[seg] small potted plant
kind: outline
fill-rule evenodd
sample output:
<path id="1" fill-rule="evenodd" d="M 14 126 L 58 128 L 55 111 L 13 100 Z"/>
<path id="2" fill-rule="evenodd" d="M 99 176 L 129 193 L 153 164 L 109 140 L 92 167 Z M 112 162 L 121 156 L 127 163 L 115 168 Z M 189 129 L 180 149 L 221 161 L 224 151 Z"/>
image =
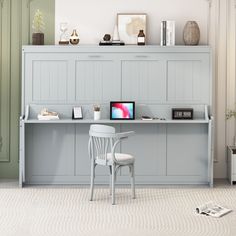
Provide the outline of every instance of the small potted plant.
<path id="1" fill-rule="evenodd" d="M 100 105 L 94 105 L 94 120 L 100 120 L 101 118 L 101 110 Z"/>
<path id="2" fill-rule="evenodd" d="M 37 11 L 35 13 L 32 26 L 34 33 L 32 35 L 32 44 L 35 45 L 44 45 L 44 34 L 43 32 L 45 24 L 43 19 L 43 15 L 41 11 L 38 8 Z"/>

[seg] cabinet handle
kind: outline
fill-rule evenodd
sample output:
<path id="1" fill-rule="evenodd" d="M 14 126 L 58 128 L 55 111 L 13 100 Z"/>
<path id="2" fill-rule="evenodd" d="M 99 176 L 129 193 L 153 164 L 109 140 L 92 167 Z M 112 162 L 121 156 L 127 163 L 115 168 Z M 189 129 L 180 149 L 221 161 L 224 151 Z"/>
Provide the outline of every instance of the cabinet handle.
<path id="1" fill-rule="evenodd" d="M 89 55 L 90 58 L 100 58 L 102 56 L 98 55 Z"/>
<path id="2" fill-rule="evenodd" d="M 147 58 L 149 56 L 145 55 L 136 55 L 137 58 Z"/>

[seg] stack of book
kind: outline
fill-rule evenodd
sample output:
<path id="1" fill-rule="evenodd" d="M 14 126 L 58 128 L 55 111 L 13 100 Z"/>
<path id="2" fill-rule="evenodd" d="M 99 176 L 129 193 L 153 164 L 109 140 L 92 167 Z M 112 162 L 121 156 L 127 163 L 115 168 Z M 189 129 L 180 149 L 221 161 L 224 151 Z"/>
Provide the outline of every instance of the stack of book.
<path id="1" fill-rule="evenodd" d="M 45 108 L 41 110 L 40 114 L 38 114 L 38 120 L 58 120 L 59 118 L 59 114 L 57 112 L 49 111 L 47 111 L 49 110 Z"/>
<path id="2" fill-rule="evenodd" d="M 42 115 L 38 114 L 38 120 L 47 120 L 45 121 L 52 120 L 59 120 L 59 116 L 58 115 L 52 116 L 54 115 Z"/>
<path id="3" fill-rule="evenodd" d="M 161 24 L 161 46 L 174 46 L 175 44 L 175 21 L 162 21 Z"/>

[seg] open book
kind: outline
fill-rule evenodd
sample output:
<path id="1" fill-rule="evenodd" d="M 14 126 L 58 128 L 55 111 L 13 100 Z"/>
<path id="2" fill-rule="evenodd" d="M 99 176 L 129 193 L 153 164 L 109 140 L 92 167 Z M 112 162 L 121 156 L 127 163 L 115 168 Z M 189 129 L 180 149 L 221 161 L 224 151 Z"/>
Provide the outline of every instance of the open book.
<path id="1" fill-rule="evenodd" d="M 196 208 L 196 212 L 200 214 L 203 214 L 208 215 L 214 217 L 220 217 L 232 211 L 231 209 L 228 209 L 219 205 L 214 203 L 211 201 L 212 202 L 207 202 L 207 203 Z"/>

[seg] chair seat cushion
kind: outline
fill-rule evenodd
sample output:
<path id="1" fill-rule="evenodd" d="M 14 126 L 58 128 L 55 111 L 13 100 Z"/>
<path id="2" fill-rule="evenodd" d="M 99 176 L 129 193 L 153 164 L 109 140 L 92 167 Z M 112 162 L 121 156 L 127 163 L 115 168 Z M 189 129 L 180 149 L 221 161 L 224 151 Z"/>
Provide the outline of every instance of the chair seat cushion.
<path id="1" fill-rule="evenodd" d="M 116 159 L 118 163 L 122 164 L 126 165 L 124 164 L 129 164 L 134 163 L 134 159 L 135 160 L 133 156 L 128 154 L 119 153 L 115 153 L 115 159 Z M 109 153 L 107 155 L 107 160 L 110 162 L 112 162 L 112 155 L 113 154 Z"/>

